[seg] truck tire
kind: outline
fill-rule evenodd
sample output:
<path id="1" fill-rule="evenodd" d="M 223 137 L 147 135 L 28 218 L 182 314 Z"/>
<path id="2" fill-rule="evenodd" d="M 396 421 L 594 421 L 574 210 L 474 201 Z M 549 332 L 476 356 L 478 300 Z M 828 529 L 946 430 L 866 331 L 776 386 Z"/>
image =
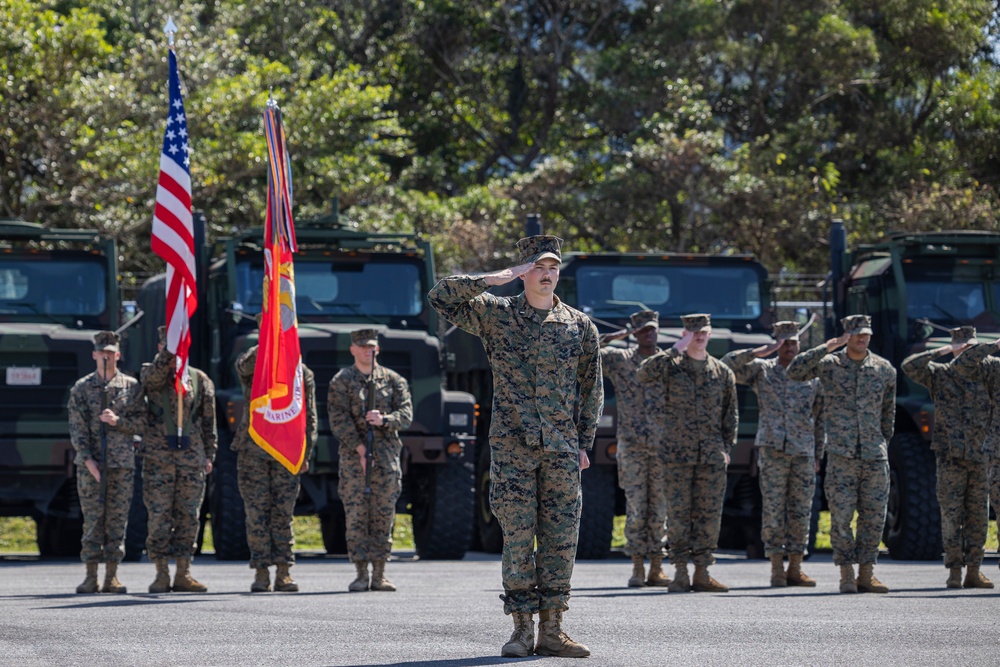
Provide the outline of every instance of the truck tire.
<path id="1" fill-rule="evenodd" d="M 617 484 L 615 467 L 606 465 L 595 465 L 581 472 L 581 481 L 583 501 L 576 558 L 580 560 L 595 560 L 606 559 L 610 555 L 613 526 Z"/>
<path id="2" fill-rule="evenodd" d="M 748 559 L 756 560 L 765 558 L 764 548 L 761 531 L 762 527 L 762 500 L 758 478 L 747 473 L 742 474 L 731 474 L 727 476 L 727 489 L 723 506 L 718 545 L 720 549 L 744 549 Z"/>
<path id="3" fill-rule="evenodd" d="M 474 525 L 474 476 L 468 465 L 458 461 L 450 461 L 440 465 L 416 465 L 411 468 L 413 479 L 412 516 L 415 547 L 419 558 L 429 560 L 458 560 L 463 558 L 470 544 Z"/>
<path id="4" fill-rule="evenodd" d="M 329 555 L 347 555 L 346 532 L 346 518 L 343 503 L 338 499 L 329 501 L 328 508 L 319 514 L 320 525 L 324 548 Z"/>
<path id="5" fill-rule="evenodd" d="M 476 532 L 478 536 L 480 548 L 487 553 L 501 553 L 503 548 L 503 536 L 501 527 L 492 512 L 490 504 L 491 457 L 489 445 L 482 445 L 478 454 L 475 483 L 475 512 Z"/>
<path id="6" fill-rule="evenodd" d="M 890 485 L 886 521 L 883 534 L 883 540 L 888 548 L 890 557 L 896 560 L 940 560 L 942 551 L 941 522 L 939 505 L 936 496 L 936 464 L 934 454 L 919 434 L 914 432 L 903 432 L 895 435 L 889 444 L 888 450 Z"/>
<path id="7" fill-rule="evenodd" d="M 822 486 L 817 474 L 816 484 L 812 501 L 808 541 L 807 548 L 804 558 L 809 559 L 812 554 L 816 552 L 816 544 L 820 514 L 822 506 Z"/>
<path id="8" fill-rule="evenodd" d="M 212 476 L 213 480 L 211 494 L 211 520 L 216 560 L 249 560 L 249 549 L 246 537 L 246 518 L 244 505 L 238 486 L 236 455 L 229 448 L 230 436 L 221 436 Z"/>
<path id="9" fill-rule="evenodd" d="M 63 517 L 51 515 L 44 515 L 36 519 L 36 536 L 40 557 L 45 558 L 79 558 L 81 551 L 81 544 L 83 523 L 82 518 Z"/>
<path id="10" fill-rule="evenodd" d="M 125 551 L 123 560 L 127 562 L 137 562 L 141 560 L 145 547 L 145 543 L 147 536 L 148 514 L 143 497 L 142 472 L 142 457 L 136 456 L 133 495 L 130 507 L 124 547 Z"/>

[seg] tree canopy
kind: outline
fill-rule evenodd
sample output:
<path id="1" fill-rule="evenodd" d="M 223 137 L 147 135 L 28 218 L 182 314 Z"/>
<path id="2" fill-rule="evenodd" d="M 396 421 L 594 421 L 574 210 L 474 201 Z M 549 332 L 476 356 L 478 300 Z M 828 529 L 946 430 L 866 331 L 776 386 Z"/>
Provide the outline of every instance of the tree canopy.
<path id="1" fill-rule="evenodd" d="M 262 132 L 262 107 L 271 91 L 285 112 L 298 218 L 320 214 L 334 196 L 354 225 L 380 231 L 416 231 L 432 239 L 442 271 L 495 268 L 509 263 L 526 214 L 540 212 L 547 232 L 561 235 L 573 249 L 620 251 L 749 252 L 774 270 L 825 272 L 823 239 L 831 219 L 843 218 L 856 242 L 896 229 L 997 228 L 999 124 L 996 5 L 986 0 L 403 0 L 332 0 L 314 4 L 287 0 L 178 0 L 168 8 L 180 30 L 176 38 L 191 139 L 193 197 L 215 237 L 261 223 L 266 193 L 266 149 Z M 162 4 L 137 0 L 83 1 L 0 0 L 0 213 L 56 226 L 93 228 L 120 239 L 125 269 L 142 273 L 161 269 L 147 249 L 166 106 L 166 11 Z"/>

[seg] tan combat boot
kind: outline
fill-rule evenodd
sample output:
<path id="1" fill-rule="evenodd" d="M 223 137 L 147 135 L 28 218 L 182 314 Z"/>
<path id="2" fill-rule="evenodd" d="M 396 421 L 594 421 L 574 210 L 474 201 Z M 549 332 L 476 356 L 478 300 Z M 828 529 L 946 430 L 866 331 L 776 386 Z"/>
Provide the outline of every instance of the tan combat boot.
<path id="1" fill-rule="evenodd" d="M 514 612 L 512 616 L 514 621 L 514 630 L 509 640 L 502 648 L 500 657 L 527 657 L 532 655 L 534 650 L 534 624 L 531 613 Z"/>
<path id="2" fill-rule="evenodd" d="M 687 592 L 691 590 L 691 584 L 688 573 L 686 562 L 679 562 L 675 564 L 675 578 L 668 586 L 668 591 L 673 592 Z"/>
<path id="3" fill-rule="evenodd" d="M 841 576 L 840 585 L 840 593 L 857 593 L 858 591 L 853 568 L 853 564 L 845 564 L 840 565 Z"/>
<path id="4" fill-rule="evenodd" d="M 156 575 L 153 581 L 148 588 L 149 593 L 165 593 L 170 592 L 170 578 L 168 566 L 168 560 L 165 558 L 158 558 L 153 561 L 156 568 Z"/>
<path id="5" fill-rule="evenodd" d="M 371 590 L 375 591 L 394 592 L 398 589 L 396 586 L 384 576 L 384 572 L 386 560 L 376 560 L 372 562 L 372 567 Z"/>
<path id="6" fill-rule="evenodd" d="M 964 588 L 975 588 L 990 589 L 994 588 L 993 582 L 983 575 L 980 570 L 980 566 L 976 565 L 969 565 L 967 571 L 964 583 Z"/>
<path id="7" fill-rule="evenodd" d="M 720 593 L 729 592 L 729 588 L 716 580 L 710 576 L 707 566 L 696 565 L 692 582 L 692 589 L 697 592 L 713 592 Z"/>
<path id="8" fill-rule="evenodd" d="M 786 576 L 786 581 L 789 586 L 807 587 L 816 587 L 816 581 L 804 573 L 801 568 L 803 558 L 803 554 L 799 553 L 789 553 L 789 564 Z"/>
<path id="9" fill-rule="evenodd" d="M 633 566 L 631 577 L 628 580 L 628 587 L 645 587 L 644 557 L 640 555 L 634 555 L 631 557 Z"/>
<path id="10" fill-rule="evenodd" d="M 858 592 L 885 593 L 889 593 L 889 588 L 875 577 L 873 571 L 874 563 L 868 563 L 859 565 L 859 573 L 856 582 Z"/>
<path id="11" fill-rule="evenodd" d="M 648 576 L 645 582 L 647 586 L 660 587 L 665 587 L 670 585 L 671 581 L 665 574 L 662 569 L 663 556 L 659 554 L 650 556 L 650 568 Z"/>
<path id="12" fill-rule="evenodd" d="M 116 575 L 117 573 L 118 563 L 106 563 L 105 577 L 101 592 L 106 593 L 125 594 L 127 591 L 126 587 L 119 581 Z"/>
<path id="13" fill-rule="evenodd" d="M 252 593 L 265 592 L 270 592 L 271 588 L 269 572 L 267 567 L 259 567 L 255 569 L 255 578 L 250 589 Z"/>
<path id="14" fill-rule="evenodd" d="M 299 588 L 296 582 L 290 576 L 290 563 L 278 563 L 276 567 L 276 574 L 274 587 L 277 592 L 298 592 Z"/>
<path id="15" fill-rule="evenodd" d="M 770 583 L 770 587 L 786 587 L 788 583 L 784 569 L 784 556 L 781 554 L 773 554 L 770 557 L 771 568 Z"/>
<path id="16" fill-rule="evenodd" d="M 590 656 L 590 649 L 586 646 L 574 641 L 561 629 L 562 611 L 553 609 L 539 611 L 539 627 L 538 638 L 534 654 L 557 657 L 569 657 L 580 658 Z"/>
<path id="17" fill-rule="evenodd" d="M 84 580 L 76 589 L 76 594 L 92 594 L 98 592 L 98 562 L 86 562 L 86 575 Z"/>
<path id="18" fill-rule="evenodd" d="M 190 573 L 191 558 L 177 558 L 177 566 L 173 586 L 173 591 L 178 592 L 207 592 L 207 587 L 193 578 Z"/>
<path id="19" fill-rule="evenodd" d="M 360 592 L 369 590 L 368 561 L 356 561 L 355 564 L 357 572 L 357 575 L 355 579 L 349 586 L 349 592 Z"/>
<path id="20" fill-rule="evenodd" d="M 949 568 L 949 575 L 946 581 L 946 587 L 950 589 L 958 589 L 962 587 L 962 568 L 960 566 Z"/>

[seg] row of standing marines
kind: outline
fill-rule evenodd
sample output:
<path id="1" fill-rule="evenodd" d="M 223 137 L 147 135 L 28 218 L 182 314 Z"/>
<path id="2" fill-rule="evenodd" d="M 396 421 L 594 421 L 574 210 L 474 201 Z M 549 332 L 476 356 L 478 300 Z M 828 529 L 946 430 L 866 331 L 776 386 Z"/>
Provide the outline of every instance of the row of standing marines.
<path id="1" fill-rule="evenodd" d="M 430 305 L 451 323 L 481 338 L 494 375 L 490 504 L 504 535 L 502 570 L 504 612 L 513 618 L 514 630 L 500 655 L 585 657 L 591 651 L 563 631 L 579 528 L 582 471 L 586 469 L 603 405 L 602 375 L 612 381 L 617 395 L 619 484 L 626 494 L 626 551 L 634 564 L 628 586 L 663 586 L 672 591 L 728 592 L 709 572 L 718 540 L 729 453 L 736 442 L 738 419 L 736 382 L 751 386 L 761 407 L 757 437 L 763 510 L 762 534 L 773 587 L 817 585 L 803 570 L 816 471 L 826 453 L 825 491 L 831 510 L 831 542 L 842 593 L 889 591 L 874 575 L 889 492 L 887 449 L 894 428 L 896 372 L 888 361 L 870 351 L 871 317 L 856 314 L 842 319 L 843 335 L 800 353 L 798 324 L 778 322 L 771 345 L 731 352 L 720 361 L 708 354 L 710 314 L 682 316 L 684 332 L 669 350 L 658 349 L 658 313 L 638 311 L 625 331 L 600 336 L 590 318 L 556 298 L 562 239 L 537 235 L 518 242 L 519 265 L 493 273 L 444 277 L 428 294 Z M 103 592 L 125 592 L 116 577 L 132 485 L 133 434 L 143 435 L 143 495 L 150 516 L 147 552 L 158 570 L 150 592 L 205 590 L 190 574 L 200 504 L 216 447 L 212 381 L 195 368 L 184 400 L 190 441 L 171 440 L 173 355 L 162 348 L 137 381 L 116 371 L 117 336 L 105 331 L 96 337 L 97 372 L 80 380 L 71 392 L 70 415 L 81 499 L 85 520 L 82 555 L 88 576 L 77 592 L 97 592 L 97 562 L 107 563 Z M 907 357 L 901 370 L 929 389 L 937 407 L 934 434 L 947 587 L 993 588 L 980 569 L 987 529 L 989 487 L 1000 498 L 1000 361 L 995 344 L 977 344 L 973 327 L 952 329 L 952 345 Z M 405 379 L 376 363 L 377 331 L 365 330 L 352 334 L 353 365 L 334 376 L 327 395 L 331 430 L 340 443 L 341 494 L 345 503 L 349 557 L 358 570 L 349 590 L 396 590 L 385 577 L 395 505 L 401 486 L 399 431 L 408 427 L 413 412 Z M 269 566 L 276 565 L 275 590 L 294 591 L 291 516 L 300 481 L 249 440 L 246 414 L 232 448 L 237 451 L 240 490 L 245 502 L 254 592 L 270 590 Z M 315 385 L 307 370 L 308 460 L 316 438 Z M 237 360 L 238 375 L 247 394 L 257 353 L 254 347 Z M 365 435 L 370 425 L 376 433 L 372 475 L 365 485 Z M 515 298 L 492 295 L 487 289 L 521 279 L 525 290 Z M 369 378 L 385 412 L 366 409 Z M 108 432 L 106 466 L 97 457 L 100 431 Z M 623 349 L 609 343 L 633 335 L 638 345 Z M 171 557 L 178 563 L 172 587 L 166 564 Z M 674 567 L 673 580 L 662 569 L 665 554 Z M 104 473 L 108 489 L 102 501 L 99 478 Z M 951 353 L 948 364 L 934 360 Z"/>
<path id="2" fill-rule="evenodd" d="M 156 571 L 149 593 L 204 592 L 208 588 L 191 576 L 190 568 L 197 544 L 200 510 L 217 448 L 214 384 L 202 370 L 189 367 L 182 400 L 183 436 L 177 437 L 177 393 L 174 388 L 176 357 L 165 348 L 165 329 L 160 326 L 158 352 L 152 363 L 143 364 L 138 381 L 116 369 L 120 354 L 118 334 L 109 331 L 96 334 L 93 356 L 98 369 L 77 382 L 71 390 L 68 407 L 71 439 L 76 452 L 77 482 L 84 522 L 81 557 L 86 566 L 86 578 L 77 588 L 77 593 L 126 593 L 117 575 L 133 491 L 136 435 L 141 436 L 143 502 L 148 512 L 146 551 Z M 329 384 L 328 411 L 331 429 L 341 444 L 340 491 L 345 507 L 349 556 L 359 571 L 349 590 L 396 590 L 384 573 L 390 550 L 396 500 L 401 492 L 400 433 L 413 419 L 408 383 L 398 374 L 375 363 L 378 347 L 376 330 L 353 331 L 350 349 L 356 363 L 338 372 Z M 289 570 L 294 563 L 292 517 L 302 474 L 306 472 L 318 436 L 314 373 L 303 366 L 307 413 L 305 461 L 299 474 L 293 474 L 253 442 L 249 434 L 249 414 L 246 410 L 230 448 L 237 454 L 238 486 L 244 502 L 251 568 L 256 572 L 250 592 L 268 592 L 273 587 L 269 568 L 275 567 L 274 591 L 298 592 Z M 249 397 L 257 355 L 256 345 L 239 357 L 235 365 L 245 398 Z M 367 493 L 364 465 L 369 424 L 372 432 L 373 468 Z M 105 563 L 104 584 L 98 585 L 98 564 Z M 367 410 L 368 389 L 373 389 L 375 409 Z M 170 581 L 169 560 L 176 560 L 174 579 Z"/>

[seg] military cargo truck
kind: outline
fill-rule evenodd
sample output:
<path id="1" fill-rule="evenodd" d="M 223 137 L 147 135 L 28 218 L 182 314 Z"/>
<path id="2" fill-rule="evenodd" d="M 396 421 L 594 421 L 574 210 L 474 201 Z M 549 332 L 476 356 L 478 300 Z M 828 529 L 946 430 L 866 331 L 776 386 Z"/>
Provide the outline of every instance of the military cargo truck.
<path id="1" fill-rule="evenodd" d="M 835 222 L 831 229 L 831 278 L 833 311 L 827 321 L 828 338 L 840 333 L 839 319 L 848 314 L 868 314 L 872 316 L 871 350 L 889 360 L 898 369 L 906 355 L 951 343 L 948 333 L 929 326 L 928 321 L 945 328 L 967 325 L 976 326 L 980 340 L 990 341 L 1000 337 L 1000 233 L 973 231 L 954 232 L 892 233 L 876 243 L 862 245 L 849 253 L 843 223 Z M 889 445 L 890 495 L 883 539 L 893 559 L 939 560 L 942 552 L 940 511 L 936 496 L 936 463 L 930 444 L 935 409 L 926 389 L 899 372 L 897 387 L 895 433 Z"/>
<path id="2" fill-rule="evenodd" d="M 354 364 L 349 351 L 351 330 L 375 327 L 381 331 L 379 363 L 400 373 L 410 384 L 414 410 L 413 424 L 402 436 L 403 491 L 396 510 L 412 515 L 416 551 L 421 558 L 462 558 L 470 544 L 473 526 L 474 400 L 469 394 L 444 390 L 441 346 L 436 334 L 439 321 L 424 297 L 434 281 L 434 259 L 428 243 L 411 234 L 377 234 L 349 229 L 336 214 L 296 223 L 299 251 L 295 256 L 296 305 L 303 362 L 315 372 L 320 437 L 295 510 L 297 514 L 319 514 L 326 551 L 346 554 L 344 509 L 338 493 L 338 444 L 330 431 L 327 414 L 327 388 L 337 370 Z M 253 315 L 261 311 L 263 269 L 263 229 L 254 229 L 217 242 L 209 264 L 199 273 L 204 291 L 194 323 L 191 363 L 209 373 L 217 387 L 219 450 L 207 503 L 217 558 L 247 559 L 244 508 L 237 484 L 235 454 L 229 449 L 245 405 L 233 364 L 239 355 L 258 342 Z M 155 352 L 153 332 L 163 318 L 163 275 L 149 281 L 138 298 L 147 318 L 142 338 L 147 340 L 146 360 Z"/>
<path id="3" fill-rule="evenodd" d="M 4 376 L 0 389 L 0 516 L 32 516 L 37 524 L 37 540 L 41 556 L 79 556 L 82 521 L 75 479 L 74 453 L 69 436 L 67 406 L 70 390 L 77 379 L 94 371 L 93 336 L 97 331 L 118 328 L 119 300 L 116 243 L 90 230 L 53 229 L 19 220 L 0 220 L 0 365 Z"/>
<path id="4" fill-rule="evenodd" d="M 563 260 L 557 294 L 561 300 L 589 315 L 602 333 L 624 329 L 632 312 L 646 308 L 660 311 L 660 347 L 670 346 L 682 334 L 681 315 L 696 312 L 712 313 L 713 332 L 708 351 L 717 358 L 736 348 L 754 347 L 771 342 L 770 286 L 765 268 L 750 256 L 714 256 L 699 254 L 674 254 L 566 253 Z M 487 551 L 500 551 L 503 537 L 489 507 L 489 453 L 488 438 L 492 401 L 492 375 L 482 346 L 478 339 L 452 326 L 446 336 L 449 387 L 472 393 L 478 399 L 476 489 L 476 519 L 478 544 Z M 617 484 L 616 400 L 611 383 L 605 379 L 605 407 L 591 457 L 592 467 L 581 475 L 584 498 L 577 558 L 606 558 L 610 553 L 613 516 L 625 514 L 624 496 Z M 740 416 L 739 439 L 729 470 L 720 547 L 746 549 L 752 557 L 763 557 L 760 535 L 760 499 L 753 442 L 756 433 L 757 405 L 754 393 L 743 386 L 738 387 Z M 491 290 L 506 295 L 521 293 L 520 280 Z"/>

